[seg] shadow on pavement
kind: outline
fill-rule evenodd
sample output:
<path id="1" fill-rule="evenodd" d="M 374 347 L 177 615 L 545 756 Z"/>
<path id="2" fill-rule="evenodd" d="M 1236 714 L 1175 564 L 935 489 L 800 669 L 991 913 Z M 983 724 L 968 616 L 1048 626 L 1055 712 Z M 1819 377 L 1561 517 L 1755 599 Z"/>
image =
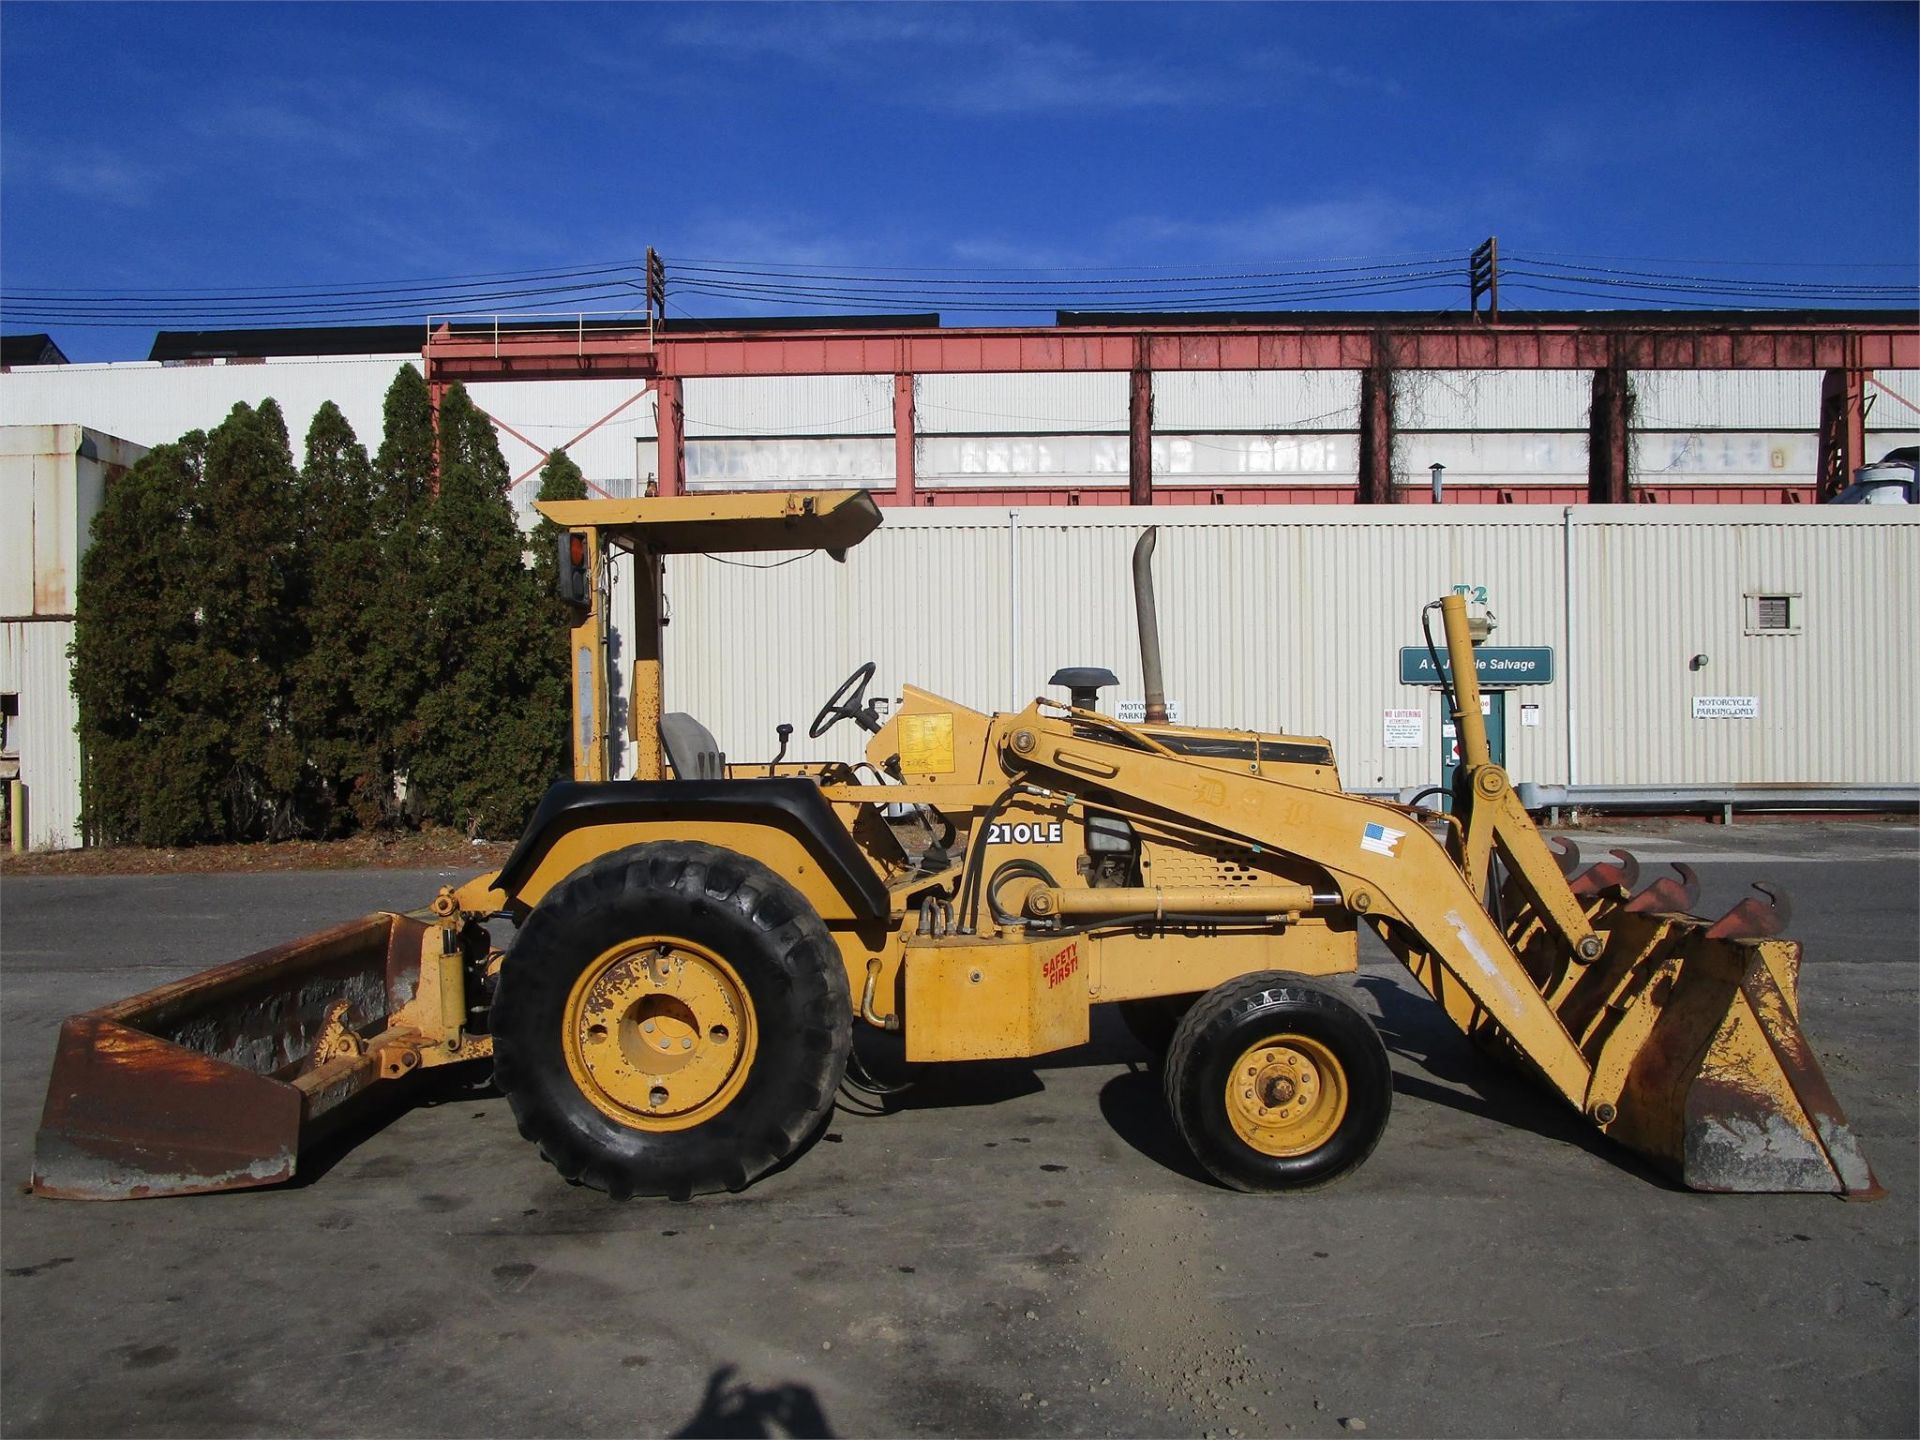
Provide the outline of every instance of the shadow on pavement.
<path id="1" fill-rule="evenodd" d="M 734 1379 L 738 1367 L 730 1364 L 718 1367 L 711 1376 L 698 1411 L 683 1426 L 672 1432 L 675 1437 L 791 1437 L 795 1440 L 817 1440 L 834 1435 L 812 1387 L 796 1383 L 761 1388 Z"/>
<path id="2" fill-rule="evenodd" d="M 1164 1096 L 1159 1072 L 1138 1063 L 1106 1083 L 1098 1094 L 1101 1114 L 1116 1135 L 1149 1160 L 1181 1176 L 1216 1189 L 1221 1188 L 1216 1180 L 1202 1169 L 1174 1127 Z"/>
<path id="3" fill-rule="evenodd" d="M 1539 1080 L 1483 1054 L 1456 1029 L 1434 1001 L 1408 992 L 1387 978 L 1362 974 L 1355 982 L 1380 1008 L 1376 1028 L 1388 1050 L 1418 1064 L 1429 1076 L 1469 1088 L 1464 1091 L 1395 1070 L 1393 1078 L 1396 1094 L 1434 1103 L 1578 1148 L 1665 1189 L 1681 1189 L 1603 1135 L 1557 1099 Z"/>

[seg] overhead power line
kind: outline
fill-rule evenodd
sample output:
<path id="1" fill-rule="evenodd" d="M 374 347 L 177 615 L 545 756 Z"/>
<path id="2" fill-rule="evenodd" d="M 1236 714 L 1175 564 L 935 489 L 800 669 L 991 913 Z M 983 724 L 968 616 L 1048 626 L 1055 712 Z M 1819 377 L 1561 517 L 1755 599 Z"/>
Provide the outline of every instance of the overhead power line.
<path id="1" fill-rule="evenodd" d="M 1057 310 L 1153 311 L 1315 307 L 1346 301 L 1442 295 L 1469 309 L 1468 257 L 1444 252 L 1398 252 L 1388 255 L 1301 259 L 1237 269 L 1205 265 L 922 267 L 682 258 L 665 262 L 676 314 L 688 315 L 687 301 L 717 317 L 750 309 L 874 313 L 1040 313 Z M 16 325 L 205 329 L 423 322 L 432 316 L 571 314 L 609 305 L 602 318 L 630 318 L 646 309 L 647 263 L 639 260 L 401 280 L 227 288 L 0 289 L 0 319 Z M 1832 306 L 1906 307 L 1920 305 L 1916 266 L 1891 262 L 1845 262 L 1829 266 L 1737 260 L 1657 260 L 1510 249 L 1500 257 L 1500 278 L 1510 292 L 1573 296 L 1620 306 L 1754 310 Z"/>

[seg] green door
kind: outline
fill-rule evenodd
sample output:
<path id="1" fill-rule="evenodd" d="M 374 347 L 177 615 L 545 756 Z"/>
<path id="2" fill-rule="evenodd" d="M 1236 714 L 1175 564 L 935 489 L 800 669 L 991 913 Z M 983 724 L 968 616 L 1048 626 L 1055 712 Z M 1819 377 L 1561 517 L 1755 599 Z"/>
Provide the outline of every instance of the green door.
<path id="1" fill-rule="evenodd" d="M 1505 747 L 1505 702 L 1508 691 L 1500 690 L 1482 690 L 1481 698 L 1492 763 L 1504 766 L 1506 762 Z M 1453 782 L 1459 763 L 1459 743 L 1451 717 L 1444 718 L 1440 728 L 1442 793 L 1440 807 L 1450 812 Z"/>

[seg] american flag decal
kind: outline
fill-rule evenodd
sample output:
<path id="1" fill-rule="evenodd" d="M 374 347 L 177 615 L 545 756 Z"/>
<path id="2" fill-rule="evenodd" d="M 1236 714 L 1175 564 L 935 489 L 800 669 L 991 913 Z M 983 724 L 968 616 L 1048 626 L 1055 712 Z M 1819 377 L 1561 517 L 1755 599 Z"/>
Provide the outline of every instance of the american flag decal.
<path id="1" fill-rule="evenodd" d="M 1397 853 L 1395 848 L 1404 835 L 1404 831 L 1393 829 L 1376 822 L 1370 822 L 1364 828 L 1360 844 L 1362 849 L 1392 858 Z"/>

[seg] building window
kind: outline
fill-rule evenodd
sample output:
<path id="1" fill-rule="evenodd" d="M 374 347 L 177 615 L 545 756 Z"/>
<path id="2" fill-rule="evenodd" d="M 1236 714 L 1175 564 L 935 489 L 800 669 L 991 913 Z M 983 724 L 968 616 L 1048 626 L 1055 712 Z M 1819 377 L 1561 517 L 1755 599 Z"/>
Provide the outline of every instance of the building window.
<path id="1" fill-rule="evenodd" d="M 1754 635 L 1799 634 L 1802 625 L 1801 596 L 1793 592 L 1748 592 L 1746 596 L 1746 634 Z"/>

